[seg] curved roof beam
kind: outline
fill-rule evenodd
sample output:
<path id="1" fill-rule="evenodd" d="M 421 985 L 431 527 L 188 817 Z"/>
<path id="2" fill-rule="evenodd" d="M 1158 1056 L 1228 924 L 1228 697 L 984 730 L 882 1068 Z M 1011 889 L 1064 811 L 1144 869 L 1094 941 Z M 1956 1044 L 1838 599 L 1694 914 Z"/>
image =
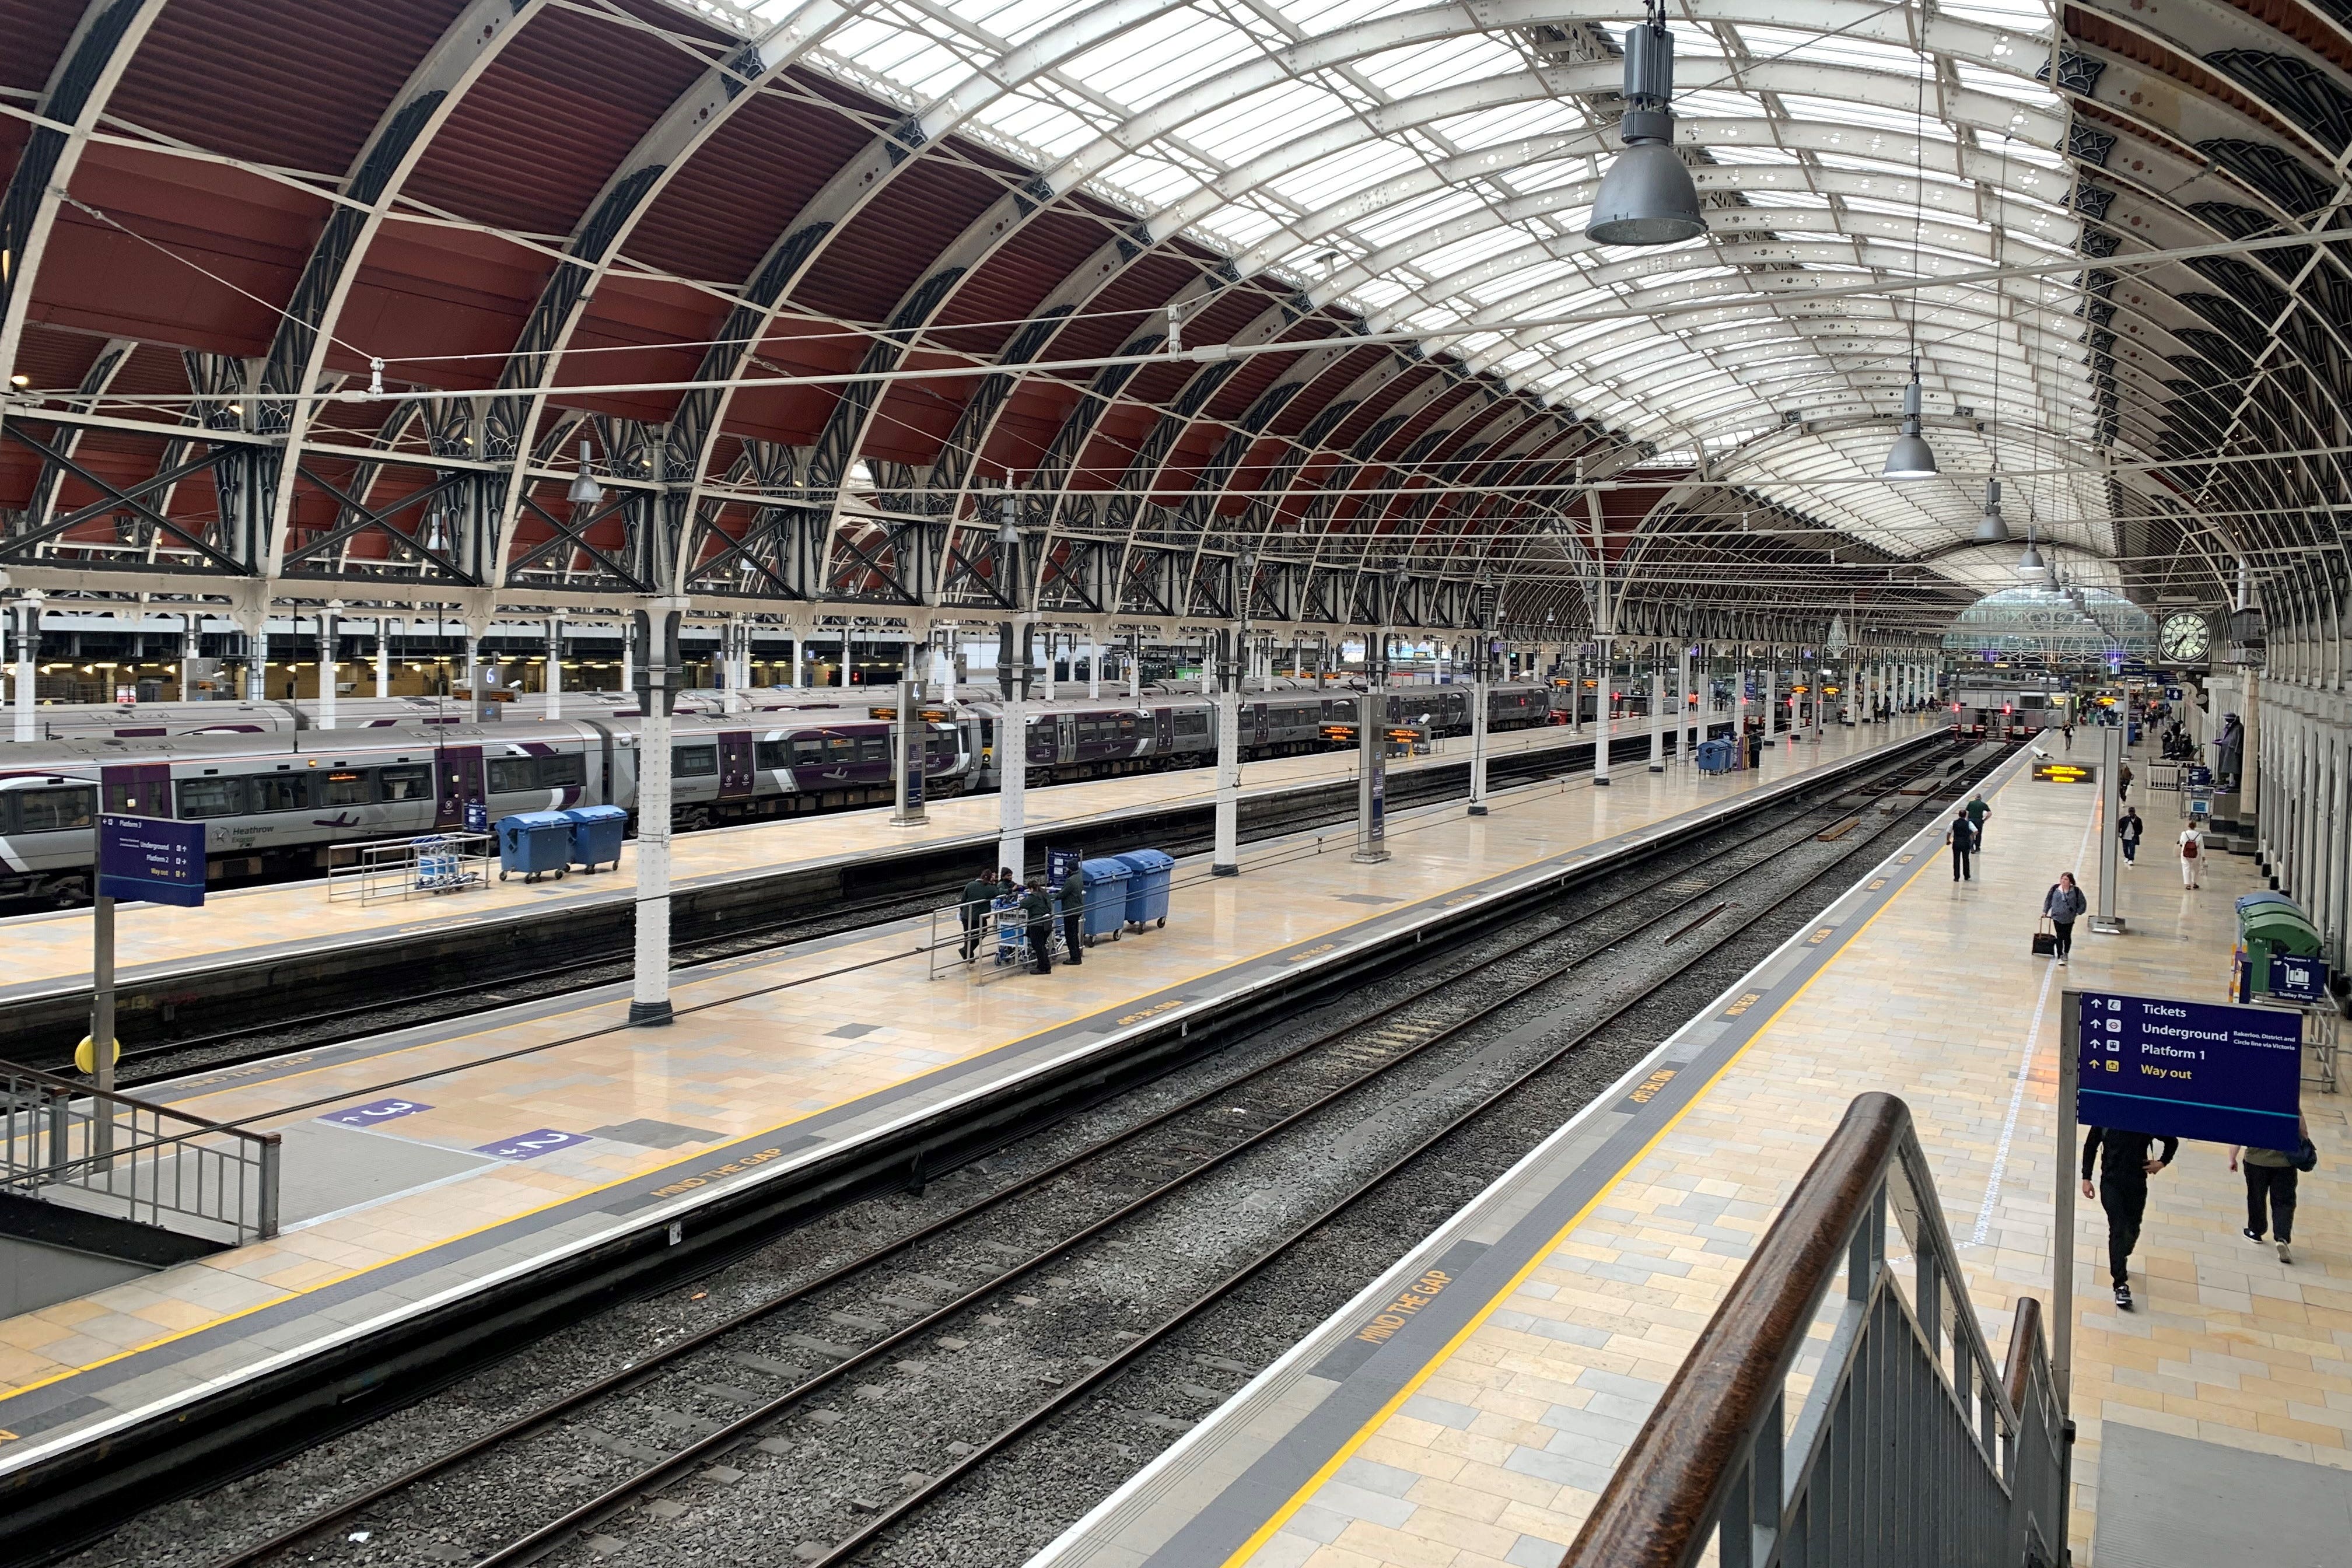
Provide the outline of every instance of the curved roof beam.
<path id="1" fill-rule="evenodd" d="M 0 386 L 14 374 L 26 315 L 58 207 L 123 72 L 162 10 L 165 0 L 89 0 L 51 73 L 38 103 L 39 122 L 31 129 L 0 203 L 0 254 L 11 258 L 0 271 Z"/>
<path id="2" fill-rule="evenodd" d="M 306 393 L 319 386 L 345 302 L 380 228 L 400 196 L 406 180 L 476 81 L 532 19 L 545 12 L 548 0 L 474 0 L 457 16 L 387 105 L 340 184 L 344 202 L 332 206 L 282 312 L 258 382 L 257 429 L 283 435 L 286 446 L 278 465 L 264 574 L 274 578 L 282 571 L 294 516 L 296 486 L 310 430 L 323 405 L 307 400 L 289 402 L 271 395 Z M 482 579 L 494 581 L 501 559 L 493 554 Z"/>

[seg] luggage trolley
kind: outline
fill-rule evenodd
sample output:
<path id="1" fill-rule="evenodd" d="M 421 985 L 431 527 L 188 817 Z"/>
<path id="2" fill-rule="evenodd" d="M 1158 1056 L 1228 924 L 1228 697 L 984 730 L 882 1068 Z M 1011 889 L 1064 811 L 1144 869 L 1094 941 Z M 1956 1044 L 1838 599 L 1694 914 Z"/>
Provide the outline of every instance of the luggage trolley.
<path id="1" fill-rule="evenodd" d="M 1029 946 L 1027 920 L 1020 894 L 999 895 L 991 904 L 991 921 L 994 935 L 993 963 L 1000 967 L 1016 964 L 1034 964 L 1034 960 Z"/>

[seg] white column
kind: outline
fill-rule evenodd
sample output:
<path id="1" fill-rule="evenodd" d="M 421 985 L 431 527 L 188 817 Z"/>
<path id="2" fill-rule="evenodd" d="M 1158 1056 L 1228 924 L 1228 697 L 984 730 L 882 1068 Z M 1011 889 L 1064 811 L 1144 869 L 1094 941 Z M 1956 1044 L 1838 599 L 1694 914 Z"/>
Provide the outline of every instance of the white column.
<path id="1" fill-rule="evenodd" d="M 1597 787 L 1610 786 L 1610 756 L 1613 732 L 1611 711 L 1611 700 L 1613 683 L 1613 643 L 1604 637 L 1597 642 L 1599 673 L 1593 751 L 1592 781 Z"/>
<path id="2" fill-rule="evenodd" d="M 1101 696 L 1101 674 L 1102 650 L 1099 628 L 1089 628 L 1087 647 L 1087 697 L 1089 700 L 1098 700 Z"/>
<path id="3" fill-rule="evenodd" d="M 1777 689 L 1778 651 L 1777 647 L 1768 645 L 1765 649 L 1761 675 L 1761 737 L 1768 745 L 1776 736 L 1775 723 L 1778 708 Z"/>
<path id="4" fill-rule="evenodd" d="M 15 702 L 15 740 L 28 742 L 37 735 L 35 712 L 37 681 L 37 665 L 40 605 L 38 595 L 27 595 L 16 608 L 17 631 Z"/>
<path id="5" fill-rule="evenodd" d="M 201 617 L 194 613 L 183 616 L 184 628 L 180 665 L 179 689 L 181 701 L 194 700 L 193 661 L 199 656 Z"/>
<path id="6" fill-rule="evenodd" d="M 957 694 L 953 651 L 951 642 L 942 641 L 932 644 L 932 670 L 934 700 L 945 704 L 954 700 Z"/>
<path id="7" fill-rule="evenodd" d="M 1359 750 L 1357 847 L 1350 858 L 1356 863 L 1371 864 L 1384 861 L 1390 857 L 1385 846 L 1385 732 L 1387 721 L 1387 636 L 1383 629 L 1368 635 L 1365 647 L 1366 691 L 1357 701 Z"/>
<path id="8" fill-rule="evenodd" d="M 1140 672 L 1140 633 L 1131 635 L 1129 645 L 1127 677 L 1128 695 L 1129 700 L 1139 700 L 1141 679 Z"/>
<path id="9" fill-rule="evenodd" d="M 1664 689 L 1664 660 L 1661 644 L 1654 641 L 1648 645 L 1649 663 L 1648 698 L 1649 742 L 1648 771 L 1654 773 L 1664 772 L 1664 710 L 1665 703 Z"/>
<path id="10" fill-rule="evenodd" d="M 623 626 L 621 659 L 620 689 L 625 694 L 635 689 L 635 643 L 628 626 L 625 622 Z"/>
<path id="11" fill-rule="evenodd" d="M 1056 700 L 1056 689 L 1055 671 L 1057 635 L 1049 630 L 1045 635 L 1041 675 L 1044 700 L 1050 702 Z"/>
<path id="12" fill-rule="evenodd" d="M 638 758 L 638 823 L 634 976 L 628 1022 L 635 1026 L 660 1026 L 673 1022 L 669 995 L 672 759 L 670 706 L 677 679 L 677 629 L 687 603 L 681 598 L 653 599 L 649 612 L 642 612 L 646 637 L 644 661 L 646 681 Z M 468 630 L 469 668 L 474 640 Z"/>
<path id="13" fill-rule="evenodd" d="M 247 628 L 247 658 L 245 684 L 246 700 L 256 703 L 266 700 L 266 679 L 268 641 L 267 626 L 267 605 Z"/>
<path id="14" fill-rule="evenodd" d="M 1242 779 L 1239 731 L 1241 688 L 1244 678 L 1246 637 L 1238 631 L 1220 636 L 1233 639 L 1217 651 L 1226 656 L 1217 659 L 1217 738 L 1213 876 L 1237 876 L 1238 805 Z"/>
<path id="15" fill-rule="evenodd" d="M 803 628 L 795 625 L 792 629 L 789 688 L 796 691 L 805 689 L 805 638 Z"/>
<path id="16" fill-rule="evenodd" d="M 1491 654 L 1487 634 L 1480 633 L 1474 644 L 1473 682 L 1470 706 L 1472 753 L 1470 764 L 1468 816 L 1487 816 L 1487 758 L 1490 696 L 1489 664 Z"/>
<path id="17" fill-rule="evenodd" d="M 339 679 L 339 620 L 340 602 L 331 602 L 318 618 L 319 646 L 318 669 L 319 673 L 319 728 L 325 731 L 337 729 L 337 687 Z"/>
<path id="18" fill-rule="evenodd" d="M 562 616 L 550 617 L 547 626 L 546 673 L 543 683 L 544 718 L 552 721 L 562 717 Z"/>
<path id="19" fill-rule="evenodd" d="M 1016 880 L 1025 880 L 1025 818 L 1026 705 L 1019 697 L 1017 684 L 1014 696 L 1004 700 L 994 751 L 1000 780 L 1000 826 L 998 858 L 1000 867 L 1011 869 Z"/>
<path id="20" fill-rule="evenodd" d="M 1746 644 L 1734 645 L 1731 675 L 1733 687 L 1732 731 L 1736 765 L 1745 769 L 1748 748 L 1748 668 Z"/>
<path id="21" fill-rule="evenodd" d="M 393 621 L 381 611 L 377 616 L 374 653 L 374 672 L 375 696 L 379 699 L 388 699 L 391 676 L 388 637 Z"/>
<path id="22" fill-rule="evenodd" d="M 464 640 L 464 681 L 467 691 L 468 717 L 478 721 L 485 712 L 481 679 L 479 640 L 472 626 L 467 624 Z"/>

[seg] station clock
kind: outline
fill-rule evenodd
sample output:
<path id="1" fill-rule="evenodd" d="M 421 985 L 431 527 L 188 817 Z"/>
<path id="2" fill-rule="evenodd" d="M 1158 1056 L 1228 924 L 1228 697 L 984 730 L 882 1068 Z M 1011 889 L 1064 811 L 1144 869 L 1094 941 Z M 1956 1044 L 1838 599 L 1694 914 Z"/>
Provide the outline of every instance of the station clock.
<path id="1" fill-rule="evenodd" d="M 2211 626 L 2206 616 L 2194 611 L 2182 611 L 2168 616 L 2159 627 L 2158 650 L 2162 661 L 2168 665 L 2199 665 L 2208 662 L 2211 646 Z"/>

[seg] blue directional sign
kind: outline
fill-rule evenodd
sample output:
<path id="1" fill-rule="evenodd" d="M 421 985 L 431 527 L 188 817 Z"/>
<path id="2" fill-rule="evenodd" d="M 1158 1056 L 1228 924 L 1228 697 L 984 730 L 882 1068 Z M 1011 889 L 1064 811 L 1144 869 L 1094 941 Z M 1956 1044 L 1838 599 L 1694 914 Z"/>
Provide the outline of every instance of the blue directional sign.
<path id="1" fill-rule="evenodd" d="M 105 814 L 100 816 L 98 857 L 99 896 L 197 907 L 204 903 L 206 874 L 205 828 L 203 823 Z"/>
<path id="2" fill-rule="evenodd" d="M 2270 960 L 2267 989 L 2275 1000 L 2301 1004 L 2315 1004 L 2326 1000 L 2329 970 L 2323 959 L 2273 952 Z"/>
<path id="3" fill-rule="evenodd" d="M 2079 994 L 2078 1121 L 2084 1125 L 2122 1128 L 2150 1134 L 2265 1148 L 2296 1148 L 2303 1024 L 2300 1016 L 2251 1007 L 2088 992 Z"/>

